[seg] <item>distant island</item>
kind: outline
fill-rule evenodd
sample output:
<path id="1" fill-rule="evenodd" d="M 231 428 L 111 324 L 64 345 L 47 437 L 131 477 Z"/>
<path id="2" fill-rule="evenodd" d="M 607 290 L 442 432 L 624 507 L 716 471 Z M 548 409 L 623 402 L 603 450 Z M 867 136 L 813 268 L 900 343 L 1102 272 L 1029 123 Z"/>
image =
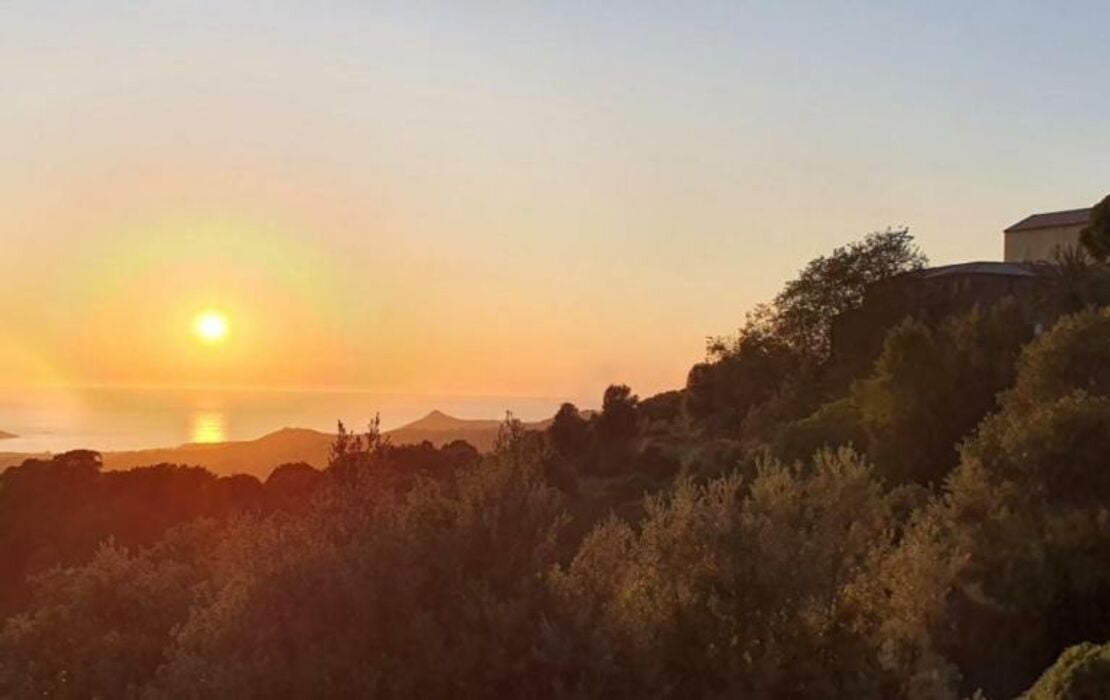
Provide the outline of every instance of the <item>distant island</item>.
<path id="1" fill-rule="evenodd" d="M 119 470 L 161 463 L 201 466 L 219 475 L 248 474 L 265 479 L 276 466 L 288 463 L 303 462 L 321 469 L 327 466 L 329 450 L 335 434 L 304 428 L 284 428 L 253 440 L 212 443 L 187 443 L 180 446 L 102 453 L 105 469 Z M 439 447 L 456 440 L 465 440 L 481 452 L 492 450 L 502 421 L 495 419 L 460 419 L 435 410 L 422 418 L 383 434 L 395 445 L 418 444 L 427 441 Z M 24 459 L 37 455 L 14 453 L 0 453 L 0 470 L 20 464 Z M 528 430 L 543 430 L 550 424 L 551 419 L 523 424 Z M 0 432 L 0 436 L 16 437 Z"/>
<path id="2" fill-rule="evenodd" d="M 7 432 L 0 430 L 0 440 L 10 439 L 14 439 L 18 437 L 17 435 Z"/>

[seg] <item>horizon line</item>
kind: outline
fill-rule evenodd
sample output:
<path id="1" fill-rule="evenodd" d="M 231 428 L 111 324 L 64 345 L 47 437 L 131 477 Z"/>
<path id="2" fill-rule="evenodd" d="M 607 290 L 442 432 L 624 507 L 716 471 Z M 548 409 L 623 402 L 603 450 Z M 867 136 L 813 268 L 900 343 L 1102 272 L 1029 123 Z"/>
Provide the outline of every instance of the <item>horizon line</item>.
<path id="1" fill-rule="evenodd" d="M 406 392 L 378 390 L 367 388 L 272 386 L 230 385 L 141 384 L 115 383 L 67 383 L 45 382 L 37 384 L 0 384 L 0 391 L 19 391 L 40 389 L 75 390 L 175 391 L 219 391 L 239 393 L 296 393 L 319 394 L 365 394 L 375 396 L 399 398 L 480 399 L 506 399 L 548 401 L 573 401 L 574 397 L 515 394 L 449 392 L 437 393 L 425 391 Z"/>

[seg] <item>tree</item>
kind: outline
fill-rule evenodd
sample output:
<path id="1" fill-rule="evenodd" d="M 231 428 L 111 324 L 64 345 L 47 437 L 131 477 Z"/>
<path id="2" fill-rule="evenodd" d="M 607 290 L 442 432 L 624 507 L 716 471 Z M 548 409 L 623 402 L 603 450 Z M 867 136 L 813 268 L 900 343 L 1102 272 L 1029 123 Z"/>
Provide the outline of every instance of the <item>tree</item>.
<path id="1" fill-rule="evenodd" d="M 572 641 L 564 671 L 572 685 L 594 683 L 592 695 L 603 697 L 655 697 L 664 689 L 674 697 L 881 697 L 879 673 L 866 641 L 857 634 L 847 594 L 892 533 L 891 503 L 859 457 L 847 451 L 823 454 L 805 471 L 767 464 L 750 486 L 736 473 L 700 484 L 684 477 L 670 490 L 646 500 L 646 518 L 636 528 L 613 518 L 588 535 L 570 566 L 553 573 L 552 585 Z"/>
<path id="2" fill-rule="evenodd" d="M 577 407 L 571 403 L 563 403 L 557 412 L 548 431 L 553 448 L 558 455 L 566 460 L 577 460 L 584 456 L 589 446 L 588 424 L 582 417 Z"/>
<path id="3" fill-rule="evenodd" d="M 840 314 L 861 304 L 867 286 L 905 272 L 923 268 L 928 260 L 914 243 L 908 229 L 889 229 L 883 232 L 872 233 L 862 241 L 837 248 L 828 256 L 821 256 L 811 261 L 794 280 L 790 281 L 774 300 L 769 321 L 775 334 L 799 354 L 815 361 L 827 358 L 830 348 L 830 332 L 832 320 Z"/>
<path id="4" fill-rule="evenodd" d="M 599 418 L 598 427 L 601 439 L 608 441 L 628 440 L 636 435 L 637 421 L 638 397 L 632 394 L 630 388 L 625 385 L 611 385 L 606 390 L 603 397 L 602 411 Z"/>
<path id="5" fill-rule="evenodd" d="M 464 439 L 457 439 L 441 446 L 440 451 L 445 459 L 450 464 L 466 468 L 472 467 L 480 461 L 481 455 L 479 451 L 472 445 Z"/>
<path id="6" fill-rule="evenodd" d="M 1110 645 L 1098 645 L 1091 643 L 1084 643 L 1069 648 L 1062 653 L 1059 658 L 1022 697 L 1026 700 L 1081 700 L 1110 697 Z"/>
<path id="7" fill-rule="evenodd" d="M 358 471 L 378 462 L 390 451 L 391 445 L 388 436 L 383 436 L 380 427 L 380 414 L 376 414 L 368 423 L 367 431 L 363 436 L 347 431 L 343 422 L 338 420 L 336 436 L 330 447 L 328 469 L 341 478 L 349 478 Z"/>
<path id="8" fill-rule="evenodd" d="M 1081 390 L 1097 396 L 1110 397 L 1110 308 L 1099 310 L 1087 310 L 1062 319 L 1049 332 L 1044 334 L 1026 348 L 1021 357 L 1018 377 L 1014 388 L 1007 397 L 1007 402 L 1020 404 L 1026 408 Z"/>
<path id="9" fill-rule="evenodd" d="M 855 386 L 854 397 L 874 459 L 891 482 L 937 483 L 955 460 L 954 443 L 960 436 L 949 436 L 943 429 L 947 410 L 954 398 L 946 378 L 946 369 L 941 347 L 931 329 L 919 321 L 909 319 L 888 334 L 873 377 Z M 938 451 L 946 452 L 949 456 L 938 465 Z"/>
<path id="10" fill-rule="evenodd" d="M 329 452 L 328 467 L 333 467 L 342 461 L 349 455 L 360 453 L 362 449 L 361 437 L 348 431 L 341 420 L 337 422 L 337 433 L 335 438 L 329 448 Z"/>
<path id="11" fill-rule="evenodd" d="M 389 436 L 383 435 L 381 428 L 380 413 L 375 413 L 374 417 L 369 421 L 364 438 L 365 449 L 368 453 L 373 454 L 388 450 L 391 444 Z"/>
<path id="12" fill-rule="evenodd" d="M 33 579 L 34 601 L 25 612 L 0 621 L 0 696 L 68 698 L 140 697 L 135 682 L 151 678 L 162 662 L 172 629 L 187 620 L 200 584 L 210 572 L 205 563 L 217 545 L 218 528 L 212 521 L 200 521 L 177 527 L 151 548 L 131 552 L 109 541 L 100 546 L 90 562 L 78 567 L 53 569 Z"/>
<path id="13" fill-rule="evenodd" d="M 1110 194 L 1093 208 L 1089 222 L 1081 232 L 1080 237 L 1081 242 L 1091 257 L 1098 261 L 1103 262 L 1110 258 Z"/>
<path id="14" fill-rule="evenodd" d="M 309 501 L 312 494 L 323 480 L 323 472 L 304 462 L 281 464 L 272 470 L 264 485 L 265 502 L 269 509 L 287 509 L 292 510 L 305 507 Z"/>
<path id="15" fill-rule="evenodd" d="M 1104 306 L 1110 303 L 1110 274 L 1105 265 L 1093 263 L 1091 256 L 1084 252 L 1084 248 L 1082 244 L 1059 247 L 1053 254 L 1053 264 L 1038 266 L 1038 273 L 1042 283 L 1037 291 L 1043 314 L 1052 319 L 1077 312 L 1092 306 Z"/>
<path id="16" fill-rule="evenodd" d="M 627 385 L 611 385 L 606 390 L 603 397 L 602 411 L 596 418 L 593 431 L 595 454 L 593 467 L 602 473 L 611 475 L 631 469 L 634 454 L 633 441 L 638 433 L 638 396 L 633 394 Z"/>
<path id="17" fill-rule="evenodd" d="M 1087 312 L 1063 321 L 1024 350 L 1014 390 L 961 446 L 959 464 L 945 479 L 945 491 L 915 516 L 904 538 L 880 566 L 863 605 L 876 607 L 868 616 L 880 621 L 876 633 L 890 669 L 903 678 L 962 677 L 962 693 L 981 688 L 991 697 L 1012 697 L 1031 685 L 1039 673 L 1066 648 L 1081 641 L 1110 638 L 1110 530 L 1105 507 L 1110 491 L 1105 455 L 1110 454 L 1110 398 L 1103 378 L 1110 331 L 1100 313 Z"/>
<path id="18" fill-rule="evenodd" d="M 165 649 L 165 662 L 154 678 L 137 673 L 128 679 L 142 697 L 549 697 L 551 672 L 538 650 L 549 631 L 543 604 L 544 573 L 554 565 L 562 495 L 545 483 L 533 439 L 509 422 L 499 451 L 486 457 L 481 465 L 460 470 L 457 483 L 423 482 L 404 494 L 382 490 L 372 480 L 357 480 L 288 518 L 235 522 L 213 555 L 228 566 L 212 575 L 184 622 L 174 627 Z M 127 697 L 127 686 L 121 683 L 104 697 Z"/>
<path id="19" fill-rule="evenodd" d="M 800 363 L 795 353 L 779 338 L 770 332 L 765 317 L 770 311 L 768 307 L 761 307 L 749 315 L 746 323 L 735 338 L 711 338 L 707 344 L 707 362 L 696 364 L 689 372 L 686 385 L 686 407 L 691 415 L 714 433 L 736 433 L 751 409 L 771 398 Z"/>
<path id="20" fill-rule="evenodd" d="M 682 390 L 671 390 L 654 395 L 640 401 L 639 410 L 642 425 L 646 432 L 657 433 L 669 433 L 675 430 L 680 430 L 685 417 L 682 410 L 686 395 Z"/>
<path id="21" fill-rule="evenodd" d="M 912 482 L 939 485 L 957 462 L 956 444 L 975 429 L 982 419 L 996 407 L 998 394 L 1013 383 L 1019 349 L 1031 336 L 1031 326 L 1021 308 L 1006 300 L 985 311 L 976 308 L 962 316 L 949 319 L 935 329 L 911 318 L 888 333 L 872 376 L 854 386 L 852 393 L 872 460 L 891 483 Z"/>
<path id="22" fill-rule="evenodd" d="M 807 461 L 816 453 L 823 449 L 843 447 L 847 446 L 862 451 L 868 443 L 856 403 L 849 397 L 823 405 L 806 418 L 788 423 L 777 430 L 770 446 L 773 455 L 787 464 Z"/>
<path id="23" fill-rule="evenodd" d="M 830 255 L 814 259 L 768 304 L 760 305 L 749 314 L 736 337 L 710 338 L 706 362 L 693 367 L 687 379 L 687 408 L 691 415 L 715 433 L 737 433 L 752 410 L 774 398 L 778 404 L 770 413 L 777 418 L 802 418 L 815 407 L 811 402 L 799 399 L 820 391 L 814 384 L 820 366 L 829 358 L 833 320 L 839 315 L 862 304 L 866 289 L 876 282 L 923 267 L 927 261 L 905 228 L 869 234 L 864 240 L 834 249 Z M 745 429 L 744 433 L 770 431 Z M 766 423 L 766 417 L 756 423 Z"/>
<path id="24" fill-rule="evenodd" d="M 153 545 L 168 529 L 201 516 L 222 518 L 262 505 L 262 486 L 251 476 L 218 477 L 202 468 L 164 464 L 119 471 L 103 471 L 99 453 L 79 449 L 47 459 L 31 459 L 0 473 L 0 577 L 0 617 L 26 600 L 28 577 L 53 567 L 80 564 L 92 558 L 101 542 L 111 538 L 123 548 Z"/>

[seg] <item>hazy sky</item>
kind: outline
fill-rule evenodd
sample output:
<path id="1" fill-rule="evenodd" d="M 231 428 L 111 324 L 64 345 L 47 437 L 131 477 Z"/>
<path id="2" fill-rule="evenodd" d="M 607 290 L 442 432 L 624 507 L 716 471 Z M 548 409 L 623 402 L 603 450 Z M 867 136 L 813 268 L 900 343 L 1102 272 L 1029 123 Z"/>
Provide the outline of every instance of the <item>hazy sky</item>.
<path id="1" fill-rule="evenodd" d="M 908 225 L 934 262 L 1000 258 L 1002 228 L 1033 211 L 1089 205 L 1110 190 L 1109 6 L 1105 3 L 555 2 L 437 3 L 49 2 L 0 3 L 0 384 L 71 383 L 365 387 L 377 391 L 562 396 L 596 400 L 607 382 L 625 381 L 642 394 L 680 385 L 710 335 L 728 332 L 813 256 L 887 225 Z M 226 311 L 233 333 L 221 346 L 202 346 L 189 334 L 193 315 L 210 306 Z"/>

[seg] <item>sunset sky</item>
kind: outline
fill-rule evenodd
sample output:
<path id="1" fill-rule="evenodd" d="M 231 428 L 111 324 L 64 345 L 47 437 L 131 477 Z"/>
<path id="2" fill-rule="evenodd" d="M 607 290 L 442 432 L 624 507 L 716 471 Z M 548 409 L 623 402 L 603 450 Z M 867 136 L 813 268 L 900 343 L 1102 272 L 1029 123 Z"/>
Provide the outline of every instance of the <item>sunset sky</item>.
<path id="1" fill-rule="evenodd" d="M 769 2 L 332 3 L 150 2 L 0 3 L 0 385 L 58 384 L 360 388 L 381 392 L 596 397 L 609 382 L 626 382 L 642 394 L 679 386 L 709 336 L 728 332 L 812 257 L 878 228 L 907 224 L 935 263 L 1001 258 L 1001 229 L 1034 211 L 1087 206 L 1110 191 L 1109 7 L 1103 3 L 803 3 Z M 197 316 L 214 308 L 227 319 L 227 336 L 205 342 L 196 333 Z"/>

